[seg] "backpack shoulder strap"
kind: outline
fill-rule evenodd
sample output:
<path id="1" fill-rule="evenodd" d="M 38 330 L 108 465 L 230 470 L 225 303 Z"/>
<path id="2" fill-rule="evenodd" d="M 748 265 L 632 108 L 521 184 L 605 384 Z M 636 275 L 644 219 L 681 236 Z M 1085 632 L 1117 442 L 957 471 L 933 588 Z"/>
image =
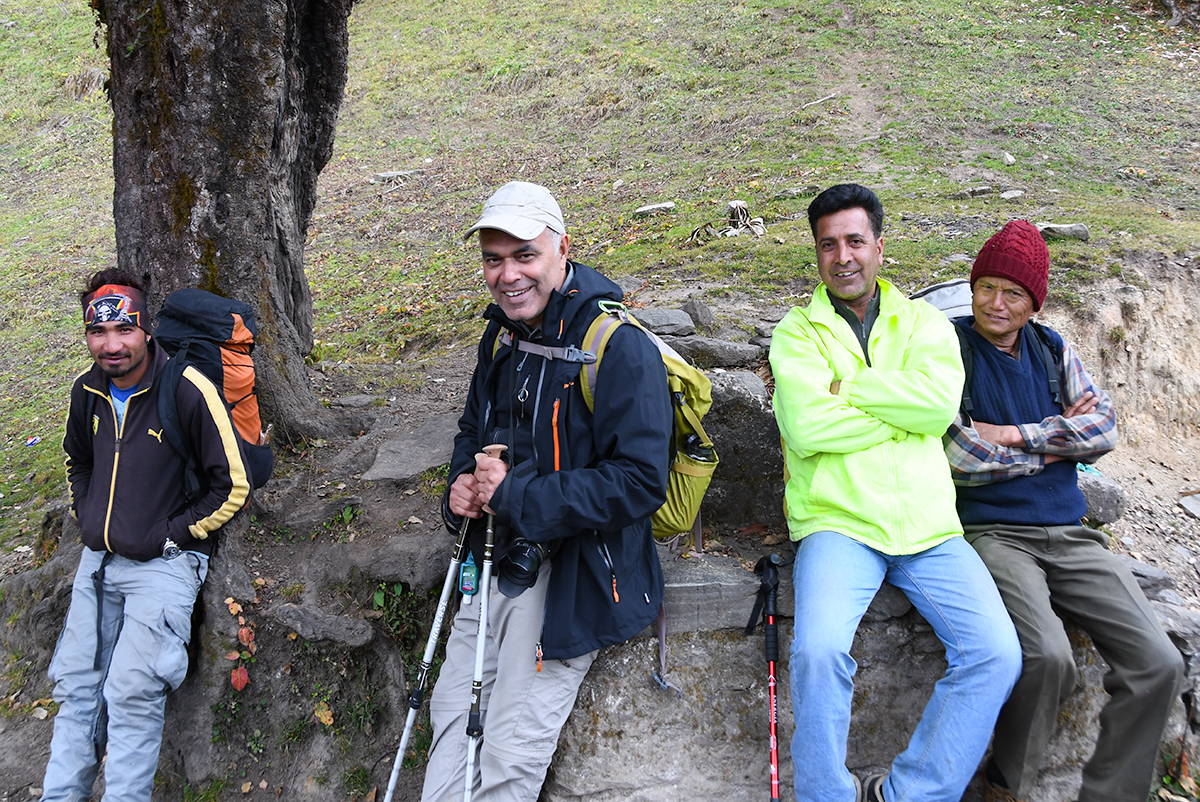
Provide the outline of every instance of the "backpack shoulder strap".
<path id="1" fill-rule="evenodd" d="M 960 352 L 965 374 L 960 409 L 966 419 L 971 421 L 971 413 L 973 409 L 973 402 L 970 395 L 973 373 L 973 353 L 965 331 L 957 325 L 953 325 L 958 340 Z"/>
<path id="2" fill-rule="evenodd" d="M 1049 331 L 1042 325 L 1030 320 L 1025 326 L 1026 340 L 1034 347 L 1038 348 L 1041 358 L 1046 370 L 1048 386 L 1056 404 L 1063 406 L 1062 379 L 1063 362 L 1061 348 L 1056 349 L 1051 340 Z"/>
<path id="3" fill-rule="evenodd" d="M 582 347 L 585 352 L 596 355 L 594 361 L 582 365 L 580 373 L 580 386 L 589 411 L 594 411 L 594 392 L 600 363 L 608 342 L 618 326 L 626 321 L 626 308 L 618 302 L 600 301 L 598 304 L 600 311 L 589 326 L 583 338 Z"/>
<path id="4" fill-rule="evenodd" d="M 200 490 L 196 460 L 189 443 L 183 433 L 180 423 L 176 396 L 183 371 L 186 367 L 185 361 L 189 342 L 185 341 L 175 356 L 168 360 L 158 379 L 159 386 L 157 403 L 162 435 L 185 463 L 183 482 L 183 493 L 186 503 L 190 505 L 199 495 Z"/>

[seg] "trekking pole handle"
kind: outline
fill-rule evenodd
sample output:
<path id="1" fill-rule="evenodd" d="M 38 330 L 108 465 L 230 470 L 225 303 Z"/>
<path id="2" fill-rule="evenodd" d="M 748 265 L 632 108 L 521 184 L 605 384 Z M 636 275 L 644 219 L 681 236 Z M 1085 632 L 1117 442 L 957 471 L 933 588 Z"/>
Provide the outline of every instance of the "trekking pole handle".
<path id="1" fill-rule="evenodd" d="M 778 554 L 773 553 L 765 563 L 763 569 L 763 585 L 770 589 L 766 601 L 766 610 L 765 645 L 767 661 L 778 661 L 778 632 L 775 624 L 778 584 L 778 566 L 783 562 Z"/>
<path id="2" fill-rule="evenodd" d="M 497 460 L 501 460 L 503 452 L 507 451 L 507 446 L 503 444 L 491 444 L 483 448 L 482 452 L 477 453 L 475 456 L 477 468 L 475 473 L 478 473 L 478 463 L 481 458 L 486 457 Z M 490 516 L 494 515 L 494 511 L 484 504 L 483 510 Z"/>

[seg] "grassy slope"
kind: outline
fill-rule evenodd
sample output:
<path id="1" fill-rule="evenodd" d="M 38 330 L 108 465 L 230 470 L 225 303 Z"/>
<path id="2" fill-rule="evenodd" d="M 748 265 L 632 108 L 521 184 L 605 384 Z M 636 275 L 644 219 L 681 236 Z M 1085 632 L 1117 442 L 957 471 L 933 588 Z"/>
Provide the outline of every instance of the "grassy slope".
<path id="1" fill-rule="evenodd" d="M 937 276 L 942 255 L 973 250 L 1006 219 L 1016 216 L 1091 225 L 1091 243 L 1053 245 L 1057 275 L 1075 283 L 1111 270 L 1127 248 L 1195 249 L 1200 241 L 1200 113 L 1194 89 L 1200 76 L 1200 42 L 1194 32 L 1167 29 L 1147 8 L 1123 2 L 1060 3 L 900 1 L 782 3 L 660 2 L 578 0 L 570 3 L 362 0 L 352 15 L 352 67 L 333 160 L 322 177 L 320 202 L 310 230 L 308 260 L 319 322 L 317 356 L 380 364 L 469 340 L 485 300 L 472 251 L 457 239 L 492 188 L 514 176 L 550 185 L 566 209 L 577 255 L 616 274 L 635 273 L 658 283 L 696 278 L 787 301 L 812 286 L 811 245 L 801 214 L 808 199 L 771 200 L 781 188 L 855 180 L 877 187 L 886 204 L 889 274 L 910 288 Z M 85 3 L 5 0 L 0 29 L 0 286 L 14 302 L 0 324 L 0 548 L 22 545 L 62 486 L 58 444 L 68 381 L 87 362 L 77 328 L 74 289 L 88 273 L 112 260 L 108 109 L 97 93 L 75 101 L 64 88 L 69 78 L 104 64 Z M 768 237 L 681 246 L 691 228 L 722 216 L 725 202 L 737 197 L 768 220 Z M 1017 202 L 950 199 L 951 192 L 983 184 L 1027 189 Z M 668 199 L 679 204 L 674 216 L 635 220 L 635 207 Z M 366 179 L 383 170 L 419 170 L 399 184 L 371 185 Z"/>

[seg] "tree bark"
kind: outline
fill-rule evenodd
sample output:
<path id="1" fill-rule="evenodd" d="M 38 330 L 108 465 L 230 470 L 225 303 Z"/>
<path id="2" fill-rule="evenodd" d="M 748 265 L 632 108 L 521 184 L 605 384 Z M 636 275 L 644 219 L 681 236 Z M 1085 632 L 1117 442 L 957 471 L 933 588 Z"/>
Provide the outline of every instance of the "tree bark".
<path id="1" fill-rule="evenodd" d="M 302 259 L 306 232 L 315 203 L 317 176 L 331 156 L 337 115 L 347 76 L 348 52 L 347 21 L 354 0 L 90 0 L 108 30 L 113 122 L 114 212 L 118 265 L 146 279 L 153 310 L 167 294 L 181 287 L 198 287 L 252 304 L 260 327 L 255 356 L 260 397 L 276 426 L 293 435 L 328 436 L 337 433 L 341 424 L 316 400 L 303 359 L 313 346 L 312 302 Z"/>

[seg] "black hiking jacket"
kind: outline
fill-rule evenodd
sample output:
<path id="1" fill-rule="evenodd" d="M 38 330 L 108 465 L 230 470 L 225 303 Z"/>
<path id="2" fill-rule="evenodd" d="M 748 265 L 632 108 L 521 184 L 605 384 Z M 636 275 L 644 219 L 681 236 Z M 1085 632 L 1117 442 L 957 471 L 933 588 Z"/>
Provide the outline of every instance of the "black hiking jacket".
<path id="1" fill-rule="evenodd" d="M 167 537 L 183 549 L 212 554 L 212 534 L 244 505 L 250 489 L 239 440 L 221 394 L 207 377 L 194 367 L 185 369 L 176 394 L 181 433 L 191 443 L 204 491 L 189 508 L 182 493 L 185 462 L 162 435 L 157 403 L 158 381 L 168 357 L 151 339 L 146 356 L 152 363 L 128 402 L 122 426 L 118 427 L 107 375 L 96 364 L 74 381 L 63 447 L 67 454 L 67 474 L 72 512 L 80 524 L 83 544 L 94 550 L 109 551 L 140 562 L 160 556 Z"/>
<path id="2" fill-rule="evenodd" d="M 645 334 L 633 326 L 618 326 L 606 348 L 594 388 L 594 412 L 589 411 L 579 386 L 580 363 L 517 351 L 515 342 L 532 334 L 524 324 L 510 321 L 494 303 L 483 313 L 489 323 L 479 345 L 478 358 L 449 471 L 449 483 L 475 467 L 474 455 L 489 443 L 502 442 L 510 446 L 515 461 L 489 504 L 496 511 L 498 527 L 510 527 L 510 535 L 553 546 L 551 573 L 542 632 L 543 654 L 548 659 L 567 659 L 631 638 L 654 621 L 662 601 L 663 578 L 651 532 L 651 515 L 665 502 L 673 421 L 664 365 L 658 351 Z M 572 263 L 573 275 L 562 293 L 554 291 L 544 312 L 538 342 L 548 347 L 580 346 L 588 326 L 600 312 L 597 301 L 621 299 L 622 289 L 592 268 Z M 483 526 L 472 534 L 472 549 L 480 560 Z M 448 528 L 456 533 L 460 520 L 442 504 Z M 513 332 L 513 343 L 495 346 L 502 328 Z M 497 407 L 504 409 L 513 426 L 497 426 Z M 510 414 L 523 402 L 524 415 Z"/>

